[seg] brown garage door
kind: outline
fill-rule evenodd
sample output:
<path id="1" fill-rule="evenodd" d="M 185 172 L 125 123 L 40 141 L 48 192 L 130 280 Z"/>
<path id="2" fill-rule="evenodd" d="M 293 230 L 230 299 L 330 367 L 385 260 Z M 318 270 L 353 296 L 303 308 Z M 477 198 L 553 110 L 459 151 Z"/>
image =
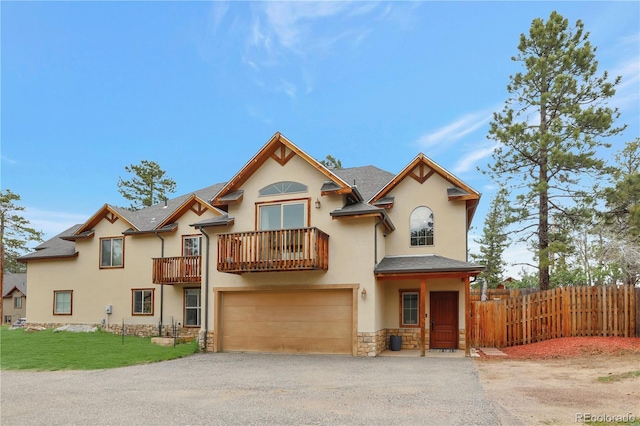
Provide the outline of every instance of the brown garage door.
<path id="1" fill-rule="evenodd" d="M 353 301 L 352 290 L 268 291 L 226 292 L 222 293 L 221 332 L 221 351 L 239 351 L 285 353 L 316 353 L 351 354 L 353 342 Z"/>

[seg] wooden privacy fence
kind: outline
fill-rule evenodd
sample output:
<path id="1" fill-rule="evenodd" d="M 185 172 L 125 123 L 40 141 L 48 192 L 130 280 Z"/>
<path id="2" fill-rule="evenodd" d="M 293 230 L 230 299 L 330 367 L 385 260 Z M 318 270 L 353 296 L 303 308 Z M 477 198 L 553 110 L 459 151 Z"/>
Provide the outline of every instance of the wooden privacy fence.
<path id="1" fill-rule="evenodd" d="M 558 337 L 597 336 L 611 336 L 632 337 L 636 335 L 637 321 L 637 301 L 632 286 L 612 287 L 577 287 L 559 288 L 506 299 L 471 302 L 471 314 L 470 323 L 471 345 L 475 347 L 503 347 L 527 344 Z"/>

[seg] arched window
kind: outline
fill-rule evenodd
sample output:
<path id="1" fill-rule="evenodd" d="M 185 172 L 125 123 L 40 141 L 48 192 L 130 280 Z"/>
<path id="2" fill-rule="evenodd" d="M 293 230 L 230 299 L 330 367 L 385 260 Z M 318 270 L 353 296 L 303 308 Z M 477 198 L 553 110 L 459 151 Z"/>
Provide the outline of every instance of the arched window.
<path id="1" fill-rule="evenodd" d="M 283 181 L 281 182 L 273 183 L 259 190 L 259 195 L 262 196 L 284 194 L 303 192 L 307 192 L 309 188 L 305 185 L 297 182 L 289 181 Z"/>
<path id="2" fill-rule="evenodd" d="M 430 246 L 434 245 L 434 218 L 432 210 L 426 206 L 422 206 L 414 209 L 411 214 L 410 219 L 410 242 L 411 246 Z"/>

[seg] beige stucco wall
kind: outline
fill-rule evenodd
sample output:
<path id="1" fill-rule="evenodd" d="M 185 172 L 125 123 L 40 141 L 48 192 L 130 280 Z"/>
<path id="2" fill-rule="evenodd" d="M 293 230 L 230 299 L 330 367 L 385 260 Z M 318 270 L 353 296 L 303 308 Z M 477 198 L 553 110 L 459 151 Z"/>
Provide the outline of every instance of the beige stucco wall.
<path id="1" fill-rule="evenodd" d="M 77 257 L 72 259 L 29 261 L 27 269 L 27 281 L 32 292 L 27 310 L 27 318 L 30 323 L 59 323 L 98 324 L 104 320 L 107 324 L 120 323 L 124 320 L 125 324 L 158 324 L 160 320 L 161 286 L 152 283 L 152 258 L 161 257 L 162 241 L 153 234 L 124 236 L 124 268 L 109 268 L 103 269 L 99 268 L 100 238 L 109 237 L 120 237 L 130 226 L 121 219 L 112 224 L 103 218 L 95 227 L 95 237 L 87 239 L 81 239 L 76 242 Z M 201 217 L 189 210 L 178 222 L 178 228 L 175 232 L 161 234 L 165 241 L 165 256 L 179 256 L 182 252 L 182 235 L 200 234 L 190 224 L 208 217 L 218 216 L 214 213 L 206 211 Z M 183 287 L 194 287 L 194 284 L 172 286 L 164 285 L 163 323 L 169 325 L 172 319 L 178 322 L 183 323 Z M 154 306 L 153 315 L 132 315 L 132 289 L 152 289 L 154 293 Z M 53 315 L 53 295 L 55 290 L 73 290 L 72 315 Z M 105 305 L 112 305 L 112 315 L 105 314 Z"/>
<path id="2" fill-rule="evenodd" d="M 420 290 L 420 281 L 416 280 L 410 280 L 394 281 L 390 280 L 381 282 L 382 292 L 384 295 L 383 301 L 384 307 L 383 324 L 381 328 L 399 328 L 400 312 L 399 291 L 410 289 Z M 435 291 L 458 291 L 458 325 L 459 329 L 464 328 L 465 320 L 464 283 L 459 279 L 428 279 L 426 282 L 426 288 L 425 303 L 426 313 L 430 315 L 430 292 Z M 426 320 L 426 328 L 430 329 L 430 322 Z"/>
<path id="3" fill-rule="evenodd" d="M 388 236 L 386 242 L 387 254 L 402 255 L 436 254 L 446 257 L 466 261 L 466 207 L 464 201 L 448 201 L 447 188 L 453 185 L 437 174 L 434 174 L 421 184 L 411 177 L 407 177 L 394 188 L 389 195 L 394 196 L 395 200 L 393 208 L 389 209 L 388 213 L 397 230 Z M 425 206 L 430 208 L 434 215 L 434 246 L 410 247 L 410 224 L 409 219 L 412 211 L 418 206 Z"/>
<path id="4" fill-rule="evenodd" d="M 229 206 L 229 216 L 236 218 L 232 226 L 209 228 L 205 231 L 212 236 L 211 247 L 211 271 L 209 283 L 211 287 L 254 287 L 265 286 L 330 285 L 343 284 L 359 286 L 359 295 L 362 288 L 367 288 L 367 298 L 358 297 L 358 331 L 373 331 L 375 327 L 375 281 L 373 276 L 375 218 L 347 219 L 333 219 L 329 213 L 344 205 L 344 197 L 339 195 L 321 195 L 322 184 L 327 180 L 326 176 L 296 155 L 283 166 L 272 159 L 267 160 L 243 185 L 244 194 L 241 203 Z M 252 231 L 256 229 L 256 203 L 310 198 L 309 226 L 316 227 L 329 235 L 329 271 L 273 272 L 247 273 L 240 275 L 218 272 L 215 266 L 217 255 L 217 234 L 233 232 Z M 308 192 L 269 196 L 259 196 L 259 190 L 265 186 L 284 180 L 292 180 L 308 186 Z M 212 306 L 209 310 L 209 323 L 212 327 L 215 313 Z M 320 209 L 315 208 L 315 200 L 320 200 L 321 205 Z"/>

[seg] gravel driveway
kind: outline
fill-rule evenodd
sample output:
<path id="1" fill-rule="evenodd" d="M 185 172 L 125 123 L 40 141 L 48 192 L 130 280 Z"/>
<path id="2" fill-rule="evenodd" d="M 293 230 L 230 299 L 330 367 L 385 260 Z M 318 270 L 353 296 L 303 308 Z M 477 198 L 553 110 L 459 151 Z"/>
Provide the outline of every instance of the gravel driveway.
<path id="1" fill-rule="evenodd" d="M 85 371 L 35 372 L 3 371 L 1 375 L 1 425 L 77 424 L 82 425 L 118 425 L 283 424 L 305 425 L 328 424 L 470 425 L 518 424 L 516 420 L 488 401 L 479 382 L 475 367 L 469 358 L 399 358 L 393 357 L 359 358 L 344 356 L 312 356 L 222 353 L 218 354 L 198 354 L 179 360 L 117 369 Z"/>

